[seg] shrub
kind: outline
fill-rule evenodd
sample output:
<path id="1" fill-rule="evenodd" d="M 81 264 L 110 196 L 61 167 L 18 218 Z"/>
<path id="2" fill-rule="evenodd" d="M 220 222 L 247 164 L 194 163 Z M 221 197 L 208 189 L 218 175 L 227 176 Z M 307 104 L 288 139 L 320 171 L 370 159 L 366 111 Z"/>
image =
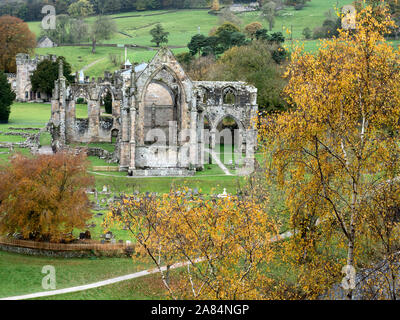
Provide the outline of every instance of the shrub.
<path id="1" fill-rule="evenodd" d="M 10 107 L 13 102 L 15 98 L 15 93 L 13 92 L 5 74 L 4 73 L 0 71 L 0 123 L 8 123 L 9 116 L 11 111 Z"/>
<path id="2" fill-rule="evenodd" d="M 307 40 L 312 38 L 312 32 L 310 28 L 309 27 L 305 27 L 307 28 L 304 28 L 302 33 L 305 39 L 307 39 Z"/>
<path id="3" fill-rule="evenodd" d="M 78 98 L 76 102 L 78 104 L 85 104 L 86 102 L 84 98 Z"/>

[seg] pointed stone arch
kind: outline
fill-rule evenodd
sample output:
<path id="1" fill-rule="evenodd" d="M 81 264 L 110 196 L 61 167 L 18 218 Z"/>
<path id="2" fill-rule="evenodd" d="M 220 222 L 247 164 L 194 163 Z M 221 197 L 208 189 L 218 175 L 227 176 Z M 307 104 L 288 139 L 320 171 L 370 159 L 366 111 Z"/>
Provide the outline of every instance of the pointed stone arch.
<path id="1" fill-rule="evenodd" d="M 238 94 L 236 89 L 231 86 L 227 86 L 229 87 L 225 87 L 222 92 L 222 102 L 223 104 L 236 105 L 238 102 Z"/>
<path id="2" fill-rule="evenodd" d="M 173 121 L 177 121 L 177 142 L 180 143 L 179 138 L 178 138 L 182 130 L 190 127 L 190 118 L 189 114 L 191 102 L 193 85 L 190 79 L 188 79 L 183 69 L 176 60 L 168 49 L 163 51 L 161 50 L 147 67 L 140 75 L 137 80 L 137 88 L 138 104 L 137 108 L 138 112 L 138 117 L 137 136 L 140 143 L 144 146 L 145 140 L 145 132 L 144 128 L 145 114 L 145 99 L 149 86 L 153 83 L 157 83 L 163 86 L 170 92 L 174 102 L 174 106 L 176 114 Z M 162 62 L 160 66 L 160 61 Z"/>

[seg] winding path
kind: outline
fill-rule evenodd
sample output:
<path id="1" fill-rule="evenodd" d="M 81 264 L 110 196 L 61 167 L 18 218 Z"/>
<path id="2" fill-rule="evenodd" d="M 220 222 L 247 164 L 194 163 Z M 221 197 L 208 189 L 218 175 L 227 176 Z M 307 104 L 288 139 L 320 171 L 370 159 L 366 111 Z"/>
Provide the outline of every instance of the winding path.
<path id="1" fill-rule="evenodd" d="M 137 278 L 153 274 L 160 272 L 157 268 L 138 272 L 131 274 L 110 279 L 89 284 L 56 290 L 46 291 L 24 295 L 8 297 L 4 298 L 0 298 L 0 300 L 21 300 L 39 298 L 57 295 L 78 292 L 96 288 L 113 284 L 120 282 Z M 173 269 L 186 266 L 191 262 L 187 262 L 183 263 L 177 263 L 169 268 Z M 161 270 L 166 271 L 167 267 L 162 267 Z"/>
<path id="2" fill-rule="evenodd" d="M 213 150 L 206 148 L 205 151 L 206 152 L 210 154 L 217 165 L 224 171 L 225 175 L 232 176 L 232 175 L 228 169 L 226 167 L 220 160 L 218 155 Z"/>
<path id="3" fill-rule="evenodd" d="M 113 284 L 120 282 L 142 277 L 160 272 L 159 268 L 154 268 L 131 274 L 97 282 L 85 285 L 78 286 L 56 290 L 39 292 L 35 293 L 17 296 L 8 297 L 4 298 L 0 298 L 0 300 L 21 300 L 39 298 L 57 295 L 78 292 L 96 288 Z M 294 232 L 288 231 L 277 236 L 272 237 L 270 240 L 272 242 L 277 242 L 286 239 L 291 238 Z M 174 269 L 187 266 L 192 262 L 188 261 L 184 262 L 177 263 L 171 266 L 170 269 Z M 193 261 L 196 263 L 204 261 L 205 260 L 200 258 Z M 166 271 L 168 267 L 164 266 L 165 267 L 161 267 L 161 271 Z"/>
<path id="4" fill-rule="evenodd" d="M 105 57 L 102 58 L 97 60 L 83 67 L 79 72 L 83 71 L 84 72 L 88 69 L 95 65 L 96 64 L 104 60 L 105 59 L 107 58 Z"/>

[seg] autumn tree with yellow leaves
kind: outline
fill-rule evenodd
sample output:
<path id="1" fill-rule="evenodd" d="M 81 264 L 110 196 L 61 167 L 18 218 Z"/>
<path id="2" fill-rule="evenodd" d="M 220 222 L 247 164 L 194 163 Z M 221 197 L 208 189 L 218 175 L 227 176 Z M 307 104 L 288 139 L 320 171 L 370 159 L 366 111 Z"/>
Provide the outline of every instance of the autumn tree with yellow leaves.
<path id="1" fill-rule="evenodd" d="M 106 226 L 118 225 L 126 227 L 131 233 L 138 245 L 138 251 L 150 257 L 161 274 L 163 282 L 172 298 L 213 299 L 259 299 L 265 297 L 272 282 L 268 275 L 268 263 L 273 257 L 273 249 L 271 240 L 276 234 L 276 225 L 265 213 L 265 201 L 260 198 L 229 196 L 225 198 L 205 198 L 200 195 L 192 195 L 186 190 L 181 190 L 158 197 L 148 195 L 138 196 L 126 196 L 114 205 L 106 222 Z M 179 276 L 173 279 L 169 276 L 168 268 L 177 262 L 188 262 L 178 274 Z M 161 266 L 167 266 L 167 270 L 163 270 Z"/>
<path id="2" fill-rule="evenodd" d="M 353 268 L 357 271 L 368 263 L 363 255 L 367 241 L 382 252 L 382 257 L 388 259 L 398 249 L 399 229 L 397 207 L 400 200 L 398 195 L 400 162 L 399 132 L 400 124 L 400 51 L 386 42 L 384 36 L 395 26 L 383 5 L 378 11 L 367 6 L 356 15 L 356 30 L 340 30 L 339 37 L 324 41 L 316 54 L 305 53 L 300 47 L 294 51 L 287 73 L 289 82 L 285 90 L 290 104 L 294 106 L 293 110 L 277 115 L 268 125 L 264 124 L 260 133 L 271 159 L 268 165 L 270 180 L 278 184 L 285 193 L 284 200 L 290 213 L 293 236 L 286 249 L 297 275 L 297 283 L 308 298 L 318 298 L 334 283 L 340 282 L 344 265 L 349 270 Z M 352 299 L 354 286 L 348 286 L 346 292 L 347 298 Z"/>
<path id="3" fill-rule="evenodd" d="M 211 10 L 215 11 L 219 11 L 220 9 L 220 5 L 219 0 L 214 0 L 212 1 Z"/>

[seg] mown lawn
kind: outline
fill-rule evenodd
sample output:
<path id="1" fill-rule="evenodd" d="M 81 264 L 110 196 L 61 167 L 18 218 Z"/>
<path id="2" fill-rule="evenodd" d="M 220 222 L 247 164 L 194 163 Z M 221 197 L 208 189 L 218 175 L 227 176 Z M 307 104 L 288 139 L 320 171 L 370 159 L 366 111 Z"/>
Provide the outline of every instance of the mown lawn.
<path id="1" fill-rule="evenodd" d="M 77 258 L 71 259 L 42 257 L 17 254 L 0 251 L 0 298 L 5 297 L 32 293 L 36 292 L 45 291 L 42 287 L 42 280 L 45 275 L 41 273 L 43 266 L 50 265 L 54 266 L 56 270 L 56 275 L 57 289 L 86 284 L 140 271 L 148 269 L 152 265 L 148 262 L 130 258 Z"/>
<path id="2" fill-rule="evenodd" d="M 47 297 L 35 299 L 36 300 L 162 300 L 169 299 L 168 295 L 159 275 L 160 274 L 155 274 L 136 279 L 125 281 L 110 285 L 84 291 Z"/>
<path id="3" fill-rule="evenodd" d="M 0 124 L 0 131 L 4 131 L 11 127 L 30 127 L 37 128 L 44 127 L 50 119 L 51 115 L 51 104 L 22 103 L 15 102 L 11 107 L 11 112 L 8 124 Z"/>

